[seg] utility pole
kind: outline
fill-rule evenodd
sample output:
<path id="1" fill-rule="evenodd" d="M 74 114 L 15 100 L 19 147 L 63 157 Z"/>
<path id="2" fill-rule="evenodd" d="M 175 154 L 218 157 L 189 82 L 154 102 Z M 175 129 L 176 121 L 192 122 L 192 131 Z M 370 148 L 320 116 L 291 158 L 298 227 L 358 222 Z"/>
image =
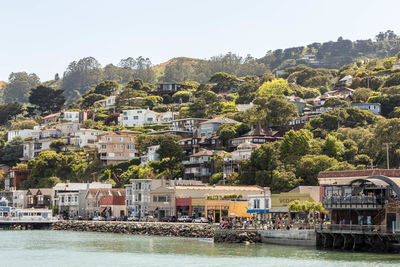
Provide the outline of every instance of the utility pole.
<path id="1" fill-rule="evenodd" d="M 386 144 L 386 153 L 387 155 L 386 154 L 387 158 L 387 169 L 390 169 L 389 160 L 389 145 L 390 145 L 394 144 L 390 142 L 391 143 L 384 143 L 385 146 Z"/>

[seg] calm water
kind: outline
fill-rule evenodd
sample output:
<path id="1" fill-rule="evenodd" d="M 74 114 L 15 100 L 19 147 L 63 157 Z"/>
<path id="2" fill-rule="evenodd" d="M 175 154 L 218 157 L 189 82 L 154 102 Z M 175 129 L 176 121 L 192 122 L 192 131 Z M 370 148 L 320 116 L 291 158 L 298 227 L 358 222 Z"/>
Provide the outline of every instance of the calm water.
<path id="1" fill-rule="evenodd" d="M 262 244 L 256 245 L 232 244 L 214 244 L 208 240 L 202 240 L 178 238 L 155 237 L 97 233 L 67 232 L 61 231 L 0 231 L 0 266 L 140 266 L 257 266 L 316 266 L 321 267 L 336 266 L 400 266 L 400 255 L 330 252 L 298 247 L 285 247 Z"/>

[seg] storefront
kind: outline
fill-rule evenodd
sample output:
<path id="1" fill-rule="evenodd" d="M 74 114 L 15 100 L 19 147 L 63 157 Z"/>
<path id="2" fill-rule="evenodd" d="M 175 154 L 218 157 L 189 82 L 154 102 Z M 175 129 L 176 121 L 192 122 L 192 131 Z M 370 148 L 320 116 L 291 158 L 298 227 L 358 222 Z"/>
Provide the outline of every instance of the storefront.
<path id="1" fill-rule="evenodd" d="M 176 214 L 178 218 L 182 216 L 190 216 L 192 211 L 191 208 L 192 208 L 191 203 L 191 199 L 190 197 L 188 198 L 176 198 L 175 200 L 175 204 Z"/>
<path id="2" fill-rule="evenodd" d="M 206 200 L 203 198 L 193 198 L 191 201 L 192 210 L 191 214 L 192 218 L 207 217 L 205 213 L 205 208 Z"/>
<path id="3" fill-rule="evenodd" d="M 205 209 L 207 213 L 207 218 L 213 218 L 213 222 L 217 223 L 223 220 L 226 220 L 230 218 L 239 217 L 251 217 L 247 212 L 248 208 L 248 201 L 228 200 L 205 200 L 206 204 Z"/>
<path id="4" fill-rule="evenodd" d="M 271 201 L 270 218 L 273 217 L 281 217 L 289 213 L 288 207 L 287 207 L 289 203 L 295 200 L 304 201 L 315 202 L 314 200 L 309 194 L 292 192 L 286 192 L 288 193 L 272 194 L 271 195 Z"/>

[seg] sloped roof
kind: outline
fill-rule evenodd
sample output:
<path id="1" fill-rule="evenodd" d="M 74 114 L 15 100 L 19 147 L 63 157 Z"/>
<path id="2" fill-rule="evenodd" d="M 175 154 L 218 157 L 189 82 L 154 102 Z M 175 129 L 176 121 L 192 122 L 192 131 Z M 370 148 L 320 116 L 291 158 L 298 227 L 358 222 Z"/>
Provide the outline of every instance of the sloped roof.
<path id="1" fill-rule="evenodd" d="M 200 123 L 201 124 L 218 123 L 223 124 L 237 124 L 238 122 L 232 119 L 224 117 L 217 117 L 213 119 L 210 119 L 210 120 Z"/>
<path id="2" fill-rule="evenodd" d="M 57 113 L 51 114 L 44 117 L 43 118 L 43 119 L 47 119 L 59 116 L 61 115 L 61 112 L 59 112 Z"/>

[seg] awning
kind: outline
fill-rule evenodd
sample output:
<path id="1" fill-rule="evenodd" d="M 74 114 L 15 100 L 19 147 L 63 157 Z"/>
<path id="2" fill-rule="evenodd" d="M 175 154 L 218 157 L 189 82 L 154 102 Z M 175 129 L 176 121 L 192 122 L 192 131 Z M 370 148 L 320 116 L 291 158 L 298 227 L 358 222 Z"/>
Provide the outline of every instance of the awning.
<path id="1" fill-rule="evenodd" d="M 99 211 L 101 213 L 103 213 L 106 209 L 106 207 L 101 207 Z"/>
<path id="2" fill-rule="evenodd" d="M 246 213 L 259 213 L 264 214 L 269 212 L 269 209 L 251 209 L 246 211 L 248 212 Z"/>

